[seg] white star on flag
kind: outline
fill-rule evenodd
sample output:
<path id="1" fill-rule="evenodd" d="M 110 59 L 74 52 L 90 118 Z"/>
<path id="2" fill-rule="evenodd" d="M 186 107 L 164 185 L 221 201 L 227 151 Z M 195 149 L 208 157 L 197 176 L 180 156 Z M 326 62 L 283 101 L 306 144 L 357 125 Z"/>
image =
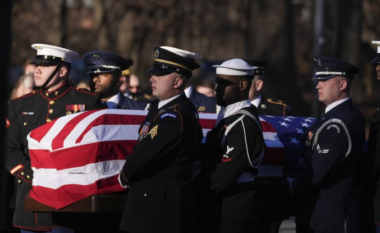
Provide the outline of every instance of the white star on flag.
<path id="1" fill-rule="evenodd" d="M 312 120 L 310 119 L 305 119 L 305 122 L 312 122 Z"/>
<path id="2" fill-rule="evenodd" d="M 278 122 L 282 125 L 281 126 L 289 127 L 287 126 L 289 125 L 284 122 Z"/>
<path id="3" fill-rule="evenodd" d="M 296 128 L 298 134 L 303 134 L 304 132 L 301 127 L 301 129 Z"/>
<path id="4" fill-rule="evenodd" d="M 300 124 L 302 124 L 302 127 L 309 127 L 311 125 L 309 125 L 305 122 Z"/>
<path id="5" fill-rule="evenodd" d="M 285 118 L 284 121 L 288 121 L 291 122 L 292 120 L 288 118 Z"/>
<path id="6" fill-rule="evenodd" d="M 297 145 L 300 143 L 296 138 L 289 137 L 291 138 L 291 143 L 293 143 Z"/>

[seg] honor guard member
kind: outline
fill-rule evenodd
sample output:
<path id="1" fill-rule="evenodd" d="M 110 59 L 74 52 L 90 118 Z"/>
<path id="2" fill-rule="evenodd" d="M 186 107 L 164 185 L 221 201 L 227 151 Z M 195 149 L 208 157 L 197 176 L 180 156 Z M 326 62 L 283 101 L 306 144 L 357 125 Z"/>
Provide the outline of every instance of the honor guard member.
<path id="1" fill-rule="evenodd" d="M 362 230 L 367 230 L 367 232 L 373 232 L 374 225 L 376 225 L 376 232 L 380 232 L 380 137 L 379 133 L 380 125 L 380 104 L 376 110 L 376 111 L 371 120 L 368 143 L 369 159 L 367 168 L 371 176 L 370 182 L 367 182 L 367 186 L 364 187 L 363 191 L 366 192 L 367 196 L 364 196 L 362 202 L 366 204 L 363 211 L 363 226 L 369 227 Z M 377 80 L 380 80 L 380 41 L 372 41 L 372 43 L 377 45 L 377 56 L 370 62 L 374 65 L 377 75 Z"/>
<path id="2" fill-rule="evenodd" d="M 249 96 L 251 103 L 257 107 L 259 115 L 285 116 L 289 116 L 291 113 L 291 108 L 288 104 L 281 100 L 276 100 L 272 98 L 268 98 L 262 95 L 263 85 L 264 87 L 264 82 L 265 66 L 268 62 L 264 60 L 243 59 L 252 66 L 256 66 L 254 77 L 250 91 Z"/>
<path id="3" fill-rule="evenodd" d="M 31 166 L 27 141 L 27 135 L 34 129 L 59 117 L 100 107 L 94 106 L 96 98 L 94 94 L 84 90 L 80 90 L 68 84 L 69 75 L 72 59 L 79 55 L 72 50 L 45 44 L 33 44 L 31 47 L 37 50 L 37 54 L 33 63 L 37 65 L 34 75 L 34 79 L 35 85 L 38 89 L 17 99 L 10 101 L 8 108 L 6 122 L 7 137 L 5 145 L 5 166 L 16 179 L 18 183 L 15 214 L 13 220 L 13 226 L 28 230 L 43 231 L 47 231 L 52 227 L 58 227 L 51 220 L 51 215 L 48 213 L 36 213 L 24 211 L 24 200 L 32 186 L 33 172 Z"/>
<path id="4" fill-rule="evenodd" d="M 119 176 L 120 183 L 124 187 L 130 186 L 127 201 L 120 226 L 121 230 L 132 233 L 137 232 L 171 233 L 196 232 L 196 223 L 195 202 L 190 182 L 192 166 L 198 147 L 203 135 L 198 120 L 197 110 L 184 93 L 186 83 L 192 76 L 192 71 L 200 67 L 194 60 L 200 57 L 197 53 L 166 47 L 155 47 L 153 68 L 147 71 L 153 75 L 150 80 L 152 87 L 152 93 L 157 99 L 152 105 L 145 119 L 140 127 L 138 141 L 132 153 L 128 156 Z"/>
<path id="5" fill-rule="evenodd" d="M 215 65 L 217 75 L 215 88 L 217 104 L 222 107 L 218 115 L 216 124 L 203 140 L 205 142 L 202 159 L 202 173 L 197 179 L 201 182 L 209 181 L 208 194 L 204 202 L 205 207 L 200 225 L 205 227 L 202 232 L 231 232 L 248 233 L 256 232 L 257 223 L 261 205 L 257 195 L 256 185 L 253 181 L 264 154 L 264 143 L 263 134 L 256 107 L 251 104 L 248 97 L 255 69 L 243 60 L 235 58 L 226 61 L 219 65 Z"/>
<path id="6" fill-rule="evenodd" d="M 317 57 L 315 60 L 317 64 L 317 70 L 313 79 L 318 81 L 317 87 L 319 101 L 326 105 L 325 113 L 310 126 L 304 136 L 303 142 L 306 147 L 307 154 L 304 159 L 304 169 L 300 176 L 293 180 L 289 178 L 289 193 L 311 197 L 307 207 L 311 207 L 310 218 L 303 223 L 296 220 L 297 224 L 307 224 L 313 232 L 333 233 L 354 232 L 359 232 L 359 203 L 358 172 L 362 158 L 362 151 L 365 138 L 365 121 L 361 112 L 354 107 L 350 95 L 351 84 L 355 74 L 359 73 L 359 69 L 353 65 L 337 59 L 326 57 Z"/>
<path id="7" fill-rule="evenodd" d="M 144 110 L 147 104 L 147 103 L 135 101 L 125 96 L 119 92 L 121 81 L 120 83 L 120 78 L 122 74 L 122 71 L 128 69 L 132 63 L 128 61 L 119 55 L 108 52 L 100 51 L 94 51 L 86 54 L 83 59 L 88 69 L 87 73 L 90 74 L 90 82 L 92 82 L 92 88 L 94 92 L 101 100 L 105 105 L 106 108 L 111 109 L 127 109 Z"/>

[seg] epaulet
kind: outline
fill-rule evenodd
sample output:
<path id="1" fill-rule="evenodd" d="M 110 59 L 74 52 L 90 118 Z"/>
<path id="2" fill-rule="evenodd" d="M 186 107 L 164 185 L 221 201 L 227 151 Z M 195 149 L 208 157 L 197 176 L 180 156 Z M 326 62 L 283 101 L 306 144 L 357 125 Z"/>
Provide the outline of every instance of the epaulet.
<path id="1" fill-rule="evenodd" d="M 17 100 L 22 98 L 34 95 L 39 92 L 37 91 L 39 90 L 35 90 L 31 92 L 22 96 L 15 98 L 12 100 Z"/>
<path id="2" fill-rule="evenodd" d="M 269 103 L 276 104 L 284 106 L 288 106 L 288 102 L 287 104 L 286 102 L 282 100 L 278 100 L 270 98 L 267 98 L 267 102 Z"/>
<path id="3" fill-rule="evenodd" d="M 86 89 L 81 89 L 74 87 L 74 90 L 80 92 L 93 95 L 94 96 L 96 96 L 96 94 L 95 94 L 90 91 Z"/>

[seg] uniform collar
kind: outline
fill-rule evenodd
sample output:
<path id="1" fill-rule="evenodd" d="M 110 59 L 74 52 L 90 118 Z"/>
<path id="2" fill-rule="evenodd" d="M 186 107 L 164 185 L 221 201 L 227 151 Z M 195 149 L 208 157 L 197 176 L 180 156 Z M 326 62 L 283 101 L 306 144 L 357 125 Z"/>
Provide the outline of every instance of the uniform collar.
<path id="1" fill-rule="evenodd" d="M 40 89 L 40 93 L 44 98 L 51 99 L 55 99 L 59 98 L 65 94 L 73 87 L 69 85 L 69 84 L 65 82 L 61 86 L 54 90 L 49 92 L 50 91 Z"/>
<path id="2" fill-rule="evenodd" d="M 238 111 L 244 108 L 251 106 L 249 99 L 248 99 L 226 106 L 227 107 L 222 107 L 218 115 L 216 125 L 222 120 L 232 115 Z"/>
<path id="3" fill-rule="evenodd" d="M 184 91 L 187 98 L 191 98 L 190 97 L 193 92 L 193 88 L 194 87 L 190 86 L 189 87 L 184 90 L 186 91 Z"/>
<path id="4" fill-rule="evenodd" d="M 327 106 L 325 110 L 325 113 L 329 112 L 331 110 L 337 106 L 350 99 L 351 99 L 351 97 L 347 97 L 347 98 L 342 99 L 334 102 Z"/>
<path id="5" fill-rule="evenodd" d="M 261 94 L 257 97 L 257 98 L 252 101 L 251 100 L 251 104 L 255 106 L 256 107 L 258 107 L 260 102 L 261 102 L 262 97 Z"/>
<path id="6" fill-rule="evenodd" d="M 181 92 L 181 93 L 175 96 L 165 100 L 161 101 L 159 101 L 158 105 L 158 109 L 162 108 L 164 106 L 173 100 L 177 98 L 183 94 L 183 92 Z"/>
<path id="7" fill-rule="evenodd" d="M 107 104 L 108 109 L 116 109 L 118 105 L 120 98 L 120 93 L 119 93 L 115 95 L 105 102 L 106 106 Z"/>

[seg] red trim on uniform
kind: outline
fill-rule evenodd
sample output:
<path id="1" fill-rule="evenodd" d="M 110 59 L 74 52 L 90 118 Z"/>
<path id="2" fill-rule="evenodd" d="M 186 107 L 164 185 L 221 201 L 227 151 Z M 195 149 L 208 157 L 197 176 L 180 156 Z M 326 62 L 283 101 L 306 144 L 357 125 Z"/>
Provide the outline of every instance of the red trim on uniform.
<path id="1" fill-rule="evenodd" d="M 25 179 L 21 174 L 20 176 L 20 172 L 23 170 L 18 170 L 17 176 L 18 178 L 22 178 L 24 181 L 24 182 L 28 183 L 32 183 L 32 180 L 29 181 Z M 24 169 L 24 166 L 23 167 Z"/>
<path id="2" fill-rule="evenodd" d="M 72 86 L 70 86 L 69 89 L 64 92 L 59 96 L 55 98 L 49 98 L 45 96 L 42 92 L 42 90 L 40 90 L 40 93 L 42 97 L 48 100 L 55 100 L 61 97 L 66 94 L 66 93 L 72 89 Z"/>
<path id="3" fill-rule="evenodd" d="M 35 94 L 39 92 L 35 90 L 34 90 L 32 92 L 19 97 L 12 99 L 15 100 L 19 99 L 33 95 L 35 95 Z"/>
<path id="4" fill-rule="evenodd" d="M 227 158 L 229 159 L 222 158 L 222 162 L 228 162 L 232 160 L 232 158 Z"/>
<path id="5" fill-rule="evenodd" d="M 6 129 L 10 126 L 10 122 L 8 118 L 6 118 Z"/>
<path id="6" fill-rule="evenodd" d="M 10 172 L 12 175 L 19 170 L 25 167 L 21 164 L 18 165 L 14 167 L 14 168 L 10 170 Z"/>
<path id="7" fill-rule="evenodd" d="M 84 91 L 80 89 L 76 89 L 78 88 L 74 87 L 74 90 L 87 94 L 91 94 L 91 95 L 95 96 L 97 95 L 93 93 L 88 91 L 89 90 L 85 91 Z"/>
<path id="8" fill-rule="evenodd" d="M 47 232 L 51 230 L 50 229 L 48 230 L 44 229 L 30 228 L 20 226 L 14 225 L 13 224 L 14 227 L 22 229 L 30 230 L 34 230 Z"/>

